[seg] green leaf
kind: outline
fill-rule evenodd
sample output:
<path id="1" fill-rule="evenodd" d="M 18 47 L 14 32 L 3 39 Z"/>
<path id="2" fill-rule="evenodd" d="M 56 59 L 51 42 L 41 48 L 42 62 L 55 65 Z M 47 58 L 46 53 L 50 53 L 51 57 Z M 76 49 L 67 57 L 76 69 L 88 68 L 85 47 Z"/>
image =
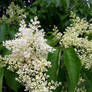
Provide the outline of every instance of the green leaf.
<path id="1" fill-rule="evenodd" d="M 74 92 L 74 90 L 77 84 L 79 77 L 81 68 L 81 64 L 80 60 L 77 56 L 73 48 L 71 46 L 70 48 L 66 48 L 64 52 L 64 61 L 69 77 L 69 92 Z"/>
<path id="2" fill-rule="evenodd" d="M 56 51 L 52 52 L 54 53 L 49 53 L 48 56 L 48 61 L 52 62 L 51 63 L 51 67 L 49 68 L 47 73 L 50 77 L 49 76 L 48 81 L 54 80 L 52 81 L 57 81 L 61 82 L 61 66 L 60 68 L 61 64 L 60 66 L 61 54 L 61 48 L 56 48 Z M 52 92 L 60 92 L 61 90 L 61 86 L 60 86 L 54 91 Z"/>
<path id="3" fill-rule="evenodd" d="M 0 92 L 2 92 L 2 88 L 3 80 L 4 71 L 3 68 L 0 68 Z"/>
<path id="4" fill-rule="evenodd" d="M 51 36 L 47 38 L 47 44 L 48 44 L 53 47 L 55 47 L 55 46 L 57 43 L 53 40 L 54 38 L 54 36 Z"/>
<path id="5" fill-rule="evenodd" d="M 5 63 L 2 61 L 0 61 L 0 68 L 1 68 L 5 67 Z"/>
<path id="6" fill-rule="evenodd" d="M 88 88 L 88 92 L 92 92 L 92 72 L 88 73 L 90 74 L 86 73 L 87 74 L 89 74 L 85 76 L 87 76 Z"/>
<path id="7" fill-rule="evenodd" d="M 37 7 L 33 7 L 31 8 L 30 9 L 30 13 L 35 14 L 36 14 L 37 10 Z"/>
<path id="8" fill-rule="evenodd" d="M 12 26 L 13 27 L 9 27 L 10 32 L 9 30 L 7 34 L 9 35 L 9 37 L 8 39 L 12 39 L 16 36 L 15 35 L 18 31 L 18 27 Z"/>
<path id="9" fill-rule="evenodd" d="M 66 0 L 61 0 L 62 6 L 65 8 L 67 8 L 66 4 Z"/>
<path id="10" fill-rule="evenodd" d="M 82 73 L 83 78 L 86 80 L 85 83 L 86 89 L 87 87 L 87 92 L 92 92 L 92 71 L 88 70 L 83 70 Z"/>
<path id="11" fill-rule="evenodd" d="M 7 8 L 8 7 L 7 4 L 7 0 L 3 0 L 5 1 L 0 1 L 0 6 Z"/>
<path id="12" fill-rule="evenodd" d="M 70 0 L 66 0 L 67 8 L 69 8 L 70 4 Z"/>
<path id="13" fill-rule="evenodd" d="M 0 25 L 0 42 L 4 41 L 6 39 L 6 35 L 8 28 L 7 24 L 4 23 Z"/>
<path id="14" fill-rule="evenodd" d="M 56 51 L 52 52 L 54 53 L 49 53 L 48 56 L 48 61 L 50 61 L 52 66 L 50 66 L 52 67 L 48 69 L 48 73 L 46 74 L 50 75 L 49 80 L 52 80 L 57 81 L 58 75 L 59 66 L 58 68 L 60 61 L 60 50 L 61 52 L 60 48 L 56 48 Z"/>
<path id="15" fill-rule="evenodd" d="M 18 78 L 17 74 L 8 70 L 5 70 L 5 77 L 6 83 L 10 88 L 16 92 L 18 92 L 19 88 L 21 87 L 20 83 L 18 83 L 15 79 L 17 76 Z"/>
<path id="16" fill-rule="evenodd" d="M 56 2 L 56 7 L 61 7 L 61 0 L 55 0 Z"/>

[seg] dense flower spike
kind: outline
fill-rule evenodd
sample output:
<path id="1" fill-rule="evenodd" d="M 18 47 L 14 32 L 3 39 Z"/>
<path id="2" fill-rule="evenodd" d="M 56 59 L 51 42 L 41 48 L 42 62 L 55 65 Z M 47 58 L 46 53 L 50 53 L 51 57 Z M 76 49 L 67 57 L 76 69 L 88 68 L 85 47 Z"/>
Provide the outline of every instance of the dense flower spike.
<path id="1" fill-rule="evenodd" d="M 73 23 L 70 25 L 71 26 L 66 28 L 66 32 L 64 32 L 64 34 L 62 38 L 62 46 L 63 44 L 65 48 L 69 48 L 67 47 L 72 46 L 76 49 L 75 50 L 77 53 L 82 62 L 83 66 L 85 66 L 85 68 L 90 69 L 88 68 L 92 68 L 92 40 L 90 39 L 89 41 L 88 34 L 92 33 L 92 29 L 91 31 L 92 27 L 92 24 L 89 24 L 85 19 L 81 19 L 74 14 L 71 15 L 72 19 L 71 19 Z"/>
<path id="2" fill-rule="evenodd" d="M 60 83 L 56 82 L 53 81 L 49 82 L 47 80 L 49 76 L 49 75 L 46 74 L 47 70 L 48 72 L 47 68 L 51 67 L 51 62 L 50 62 L 46 60 L 49 52 L 53 52 L 55 50 L 46 43 L 46 39 L 44 39 L 44 33 L 45 35 L 43 28 L 42 30 L 39 24 L 39 22 L 36 16 L 33 21 L 32 19 L 31 21 L 31 25 L 30 23 L 27 29 L 25 22 L 24 21 L 24 20 L 21 22 L 19 30 L 19 33 L 16 34 L 15 39 L 11 40 L 10 40 L 3 42 L 3 44 L 7 49 L 12 51 L 13 52 L 9 55 L 5 56 L 5 59 L 4 57 L 6 64 L 10 65 L 9 66 L 8 69 L 15 71 L 16 69 L 16 73 L 19 75 L 19 79 L 18 77 L 17 80 L 25 85 L 26 89 L 26 91 L 33 92 L 51 92 L 56 89 L 56 87 L 60 85 Z"/>

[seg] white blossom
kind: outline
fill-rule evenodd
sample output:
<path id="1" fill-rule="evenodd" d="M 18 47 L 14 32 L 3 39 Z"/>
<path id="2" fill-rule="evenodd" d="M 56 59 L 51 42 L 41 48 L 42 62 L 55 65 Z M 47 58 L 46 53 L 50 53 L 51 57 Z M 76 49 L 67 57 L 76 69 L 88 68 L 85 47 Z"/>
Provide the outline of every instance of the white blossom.
<path id="1" fill-rule="evenodd" d="M 45 73 L 48 71 L 47 68 L 51 67 L 51 62 L 47 61 L 47 57 L 49 52 L 52 52 L 56 49 L 54 49 L 46 43 L 46 39 L 44 39 L 45 34 L 43 29 L 40 28 L 39 22 L 36 16 L 33 21 L 32 19 L 31 22 L 27 28 L 25 22 L 26 21 L 22 21 L 20 25 L 19 31 L 20 32 L 16 34 L 15 39 L 11 40 L 10 40 L 3 42 L 3 44 L 7 49 L 12 51 L 13 52 L 9 55 L 6 55 L 4 59 L 6 63 L 7 64 L 9 65 L 8 68 L 9 69 L 13 71 L 17 70 L 16 71 L 16 73 L 20 76 L 16 79 L 20 82 L 25 86 L 26 90 L 26 91 L 33 92 L 52 92 L 52 90 L 55 90 L 60 84 L 57 82 L 52 81 L 48 83 L 48 78 L 49 76 Z"/>
<path id="2" fill-rule="evenodd" d="M 89 24 L 85 19 L 81 19 L 74 14 L 72 14 L 72 18 L 71 21 L 72 19 L 72 24 L 70 25 L 71 26 L 66 28 L 66 32 L 64 32 L 64 34 L 62 38 L 61 43 L 65 48 L 67 48 L 71 46 L 73 46 L 79 57 L 81 61 L 83 66 L 86 66 L 84 67 L 88 69 L 92 68 L 92 40 L 89 40 L 88 38 L 88 34 L 92 33 L 92 24 Z"/>

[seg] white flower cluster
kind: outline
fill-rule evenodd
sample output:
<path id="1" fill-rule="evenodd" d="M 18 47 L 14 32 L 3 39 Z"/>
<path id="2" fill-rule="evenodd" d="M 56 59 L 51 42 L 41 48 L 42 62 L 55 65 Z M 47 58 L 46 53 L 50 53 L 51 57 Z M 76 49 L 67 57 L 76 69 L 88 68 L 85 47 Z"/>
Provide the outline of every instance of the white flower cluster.
<path id="1" fill-rule="evenodd" d="M 75 16 L 77 15 L 72 14 L 72 18 L 74 18 L 72 20 L 73 24 L 69 25 L 71 26 L 66 28 L 66 32 L 64 32 L 64 36 L 62 37 L 62 41 L 61 41 L 65 48 L 69 48 L 67 47 L 72 46 L 76 49 L 75 50 L 77 53 L 82 62 L 83 66 L 85 66 L 85 68 L 90 69 L 88 68 L 92 68 L 92 40 L 89 40 L 87 34 L 92 33 L 92 29 L 91 31 L 92 27 L 92 24 L 89 24 L 85 19 L 81 19 L 78 17 Z"/>
<path id="2" fill-rule="evenodd" d="M 57 27 L 55 25 L 53 29 L 53 33 L 54 39 L 52 40 L 57 41 L 59 41 L 61 39 L 62 35 L 61 31 L 60 33 Z"/>
<path id="3" fill-rule="evenodd" d="M 13 2 L 12 1 L 10 5 L 9 5 L 7 10 L 6 11 L 6 15 L 9 15 L 7 16 L 3 15 L 0 19 L 0 23 L 3 23 L 4 22 L 10 25 L 15 24 L 19 24 L 21 20 L 25 19 L 27 15 L 27 14 L 24 9 L 23 9 L 17 5 Z"/>
<path id="4" fill-rule="evenodd" d="M 13 52 L 9 55 L 5 56 L 4 60 L 7 62 L 5 63 L 9 65 L 8 68 L 9 69 L 16 72 L 19 76 L 20 77 L 16 79 L 20 82 L 23 83 L 26 89 L 26 91 L 33 92 L 52 92 L 52 90 L 55 90 L 60 84 L 60 83 L 52 81 L 50 82 L 48 82 L 48 77 L 50 76 L 45 73 L 48 71 L 47 68 L 51 67 L 51 62 L 50 62 L 46 60 L 49 52 L 53 52 L 55 50 L 46 43 L 46 39 L 44 39 L 44 31 L 39 24 L 38 18 L 36 17 L 35 16 L 34 20 L 31 20 L 31 24 L 27 27 L 24 21 L 21 22 L 19 30 L 19 33 L 16 34 L 15 39 L 11 40 L 10 40 L 3 42 L 3 44 L 7 49 L 12 51 Z"/>

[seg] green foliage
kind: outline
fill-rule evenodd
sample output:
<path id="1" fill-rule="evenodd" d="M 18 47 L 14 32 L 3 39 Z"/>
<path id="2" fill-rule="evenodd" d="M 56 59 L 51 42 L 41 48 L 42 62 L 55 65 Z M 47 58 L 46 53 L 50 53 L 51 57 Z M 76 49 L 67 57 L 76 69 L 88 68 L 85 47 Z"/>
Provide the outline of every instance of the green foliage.
<path id="1" fill-rule="evenodd" d="M 14 38 L 15 33 L 18 32 L 18 27 L 14 26 L 10 27 L 5 23 L 1 23 L 3 24 L 0 24 L 0 52 L 2 56 L 3 56 L 10 53 L 8 50 L 3 47 L 2 42 L 6 40 Z"/>
<path id="2" fill-rule="evenodd" d="M 11 6 L 9 6 L 6 4 L 7 0 L 3 0 L 1 1 L 0 2 L 0 6 L 4 7 L 7 11 L 7 15 L 3 15 L 1 19 L 0 20 L 0 54 L 3 56 L 10 53 L 9 51 L 2 46 L 2 41 L 3 41 L 14 38 L 15 33 L 18 32 L 18 29 L 20 21 L 24 18 L 23 14 L 26 15 L 27 15 L 26 22 L 29 23 L 30 19 L 33 18 L 35 17 L 33 16 L 38 16 L 39 19 L 41 23 L 42 28 L 44 28 L 46 33 L 47 43 L 54 47 L 56 47 L 56 51 L 52 53 L 49 53 L 48 58 L 49 62 L 50 60 L 52 64 L 52 66 L 49 70 L 48 73 L 50 76 L 49 81 L 51 80 L 60 81 L 64 83 L 64 81 L 67 82 L 67 79 L 65 78 L 69 77 L 68 85 L 69 89 L 69 92 L 74 92 L 74 90 L 77 84 L 79 77 L 81 68 L 81 64 L 79 59 L 74 51 L 74 50 L 75 49 L 71 48 L 64 49 L 64 58 L 63 56 L 63 52 L 61 55 L 61 50 L 63 50 L 59 46 L 59 41 L 57 39 L 55 42 L 55 35 L 51 35 L 53 34 L 53 26 L 56 25 L 62 33 L 64 32 L 66 27 L 69 25 L 70 25 L 70 12 L 72 11 L 82 18 L 87 18 L 85 19 L 90 20 L 92 17 L 92 0 L 89 0 L 87 4 L 86 0 L 35 0 L 31 7 L 29 6 L 24 7 L 24 1 L 22 0 L 11 0 L 15 2 L 15 4 L 11 2 Z M 17 76 L 16 74 L 7 70 L 6 69 L 4 74 L 3 69 L 2 67 L 6 67 L 3 65 L 5 64 L 1 62 L 0 64 L 0 92 L 2 91 L 2 88 L 3 76 L 5 76 L 6 84 L 8 84 L 8 86 L 16 92 L 18 92 L 20 85 L 19 83 L 15 81 L 15 79 Z M 92 86 L 91 88 L 92 82 L 92 77 L 91 79 L 92 73 L 92 72 L 87 70 L 88 71 L 84 70 L 82 74 L 82 75 L 87 81 L 85 84 L 88 90 L 88 92 L 92 92 Z M 89 34 L 89 40 L 91 40 L 92 38 L 92 34 Z M 55 91 L 56 92 L 60 92 L 61 90 L 61 88 L 60 88 Z M 63 58 L 64 60 L 64 64 L 63 64 L 63 60 L 60 59 Z M 12 13 L 11 11 L 11 7 L 13 10 L 13 12 Z M 68 72 L 66 75 L 66 71 Z M 13 16 L 11 16 L 12 14 L 13 13 Z M 62 67 L 61 65 L 63 65 L 63 68 Z M 14 5 L 17 4 L 19 5 Z M 66 70 L 65 68 L 66 66 Z M 19 17 L 20 16 L 22 17 Z M 49 34 L 50 33 L 52 34 Z"/>
<path id="3" fill-rule="evenodd" d="M 16 92 L 18 92 L 19 88 L 21 87 L 20 83 L 16 81 L 16 78 L 19 76 L 13 72 L 9 71 L 10 70 L 5 70 L 5 76 L 6 84 L 12 89 Z"/>
<path id="4" fill-rule="evenodd" d="M 70 11 L 73 11 L 74 12 L 82 18 L 88 18 L 86 19 L 90 20 L 92 16 L 92 11 L 91 13 L 92 7 L 88 7 L 88 5 L 86 1 L 87 0 L 36 0 L 32 5 L 31 9 L 30 7 L 26 7 L 25 10 L 29 12 L 28 18 L 27 21 L 31 18 L 35 16 L 38 16 L 42 26 L 45 30 L 46 32 L 50 31 L 51 32 L 54 24 L 55 25 L 56 25 L 62 33 L 63 32 L 64 32 L 66 27 L 70 24 L 69 19 L 70 19 L 69 15 L 70 17 Z"/>
<path id="5" fill-rule="evenodd" d="M 61 54 L 60 55 L 61 51 L 60 48 L 56 48 L 56 51 L 52 52 L 54 53 L 49 53 L 48 57 L 48 61 L 51 61 L 52 67 L 48 69 L 48 75 L 50 75 L 49 81 L 50 80 L 52 80 L 57 81 L 58 79 L 59 65 Z"/>
<path id="6" fill-rule="evenodd" d="M 87 92 L 92 92 L 92 76 L 91 78 L 92 74 L 92 70 L 88 70 L 90 71 L 83 69 L 82 71 L 82 75 L 85 80 L 86 78 L 85 85 L 87 89 Z"/>
<path id="7" fill-rule="evenodd" d="M 6 35 L 8 27 L 6 27 L 8 26 L 4 23 L 0 25 L 0 43 L 6 39 Z"/>
<path id="8" fill-rule="evenodd" d="M 2 88 L 3 86 L 2 83 L 3 85 L 3 80 L 4 72 L 3 68 L 0 67 L 0 92 L 2 92 Z"/>
<path id="9" fill-rule="evenodd" d="M 54 80 L 52 81 L 57 81 L 61 82 L 61 77 L 63 77 L 59 74 L 60 72 L 60 67 L 61 53 L 61 48 L 56 48 L 56 51 L 52 52 L 54 53 L 49 53 L 48 56 L 48 61 L 52 61 L 51 62 L 52 67 L 48 69 L 47 75 L 48 74 L 50 76 L 48 80 L 49 81 Z M 60 92 L 61 90 L 61 88 L 58 88 L 54 91 L 56 92 Z M 59 81 L 59 79 L 60 79 L 60 80 Z"/>
<path id="10" fill-rule="evenodd" d="M 74 92 L 74 90 L 76 86 L 79 79 L 80 72 L 81 68 L 81 63 L 74 50 L 71 46 L 70 48 L 65 49 L 64 52 L 64 60 L 65 64 L 69 77 L 69 92 Z"/>

